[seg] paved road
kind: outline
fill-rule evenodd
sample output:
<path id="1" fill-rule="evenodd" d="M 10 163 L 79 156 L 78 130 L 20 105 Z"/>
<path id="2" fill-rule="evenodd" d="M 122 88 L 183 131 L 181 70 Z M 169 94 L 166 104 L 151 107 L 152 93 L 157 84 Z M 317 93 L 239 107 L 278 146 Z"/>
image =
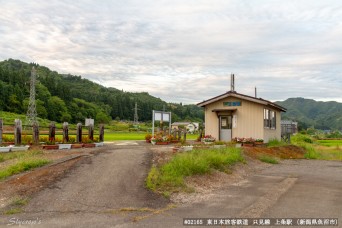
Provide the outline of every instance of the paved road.
<path id="1" fill-rule="evenodd" d="M 292 218 L 338 218 L 339 222 L 339 227 L 342 227 L 342 162 L 328 161 L 302 160 L 286 160 L 281 164 L 275 165 L 256 174 L 238 183 L 216 192 L 210 200 L 189 205 L 180 206 L 166 214 L 156 216 L 135 225 L 138 227 L 143 227 L 147 226 L 156 227 L 177 227 L 182 226 L 183 218 Z"/>
<path id="2" fill-rule="evenodd" d="M 257 173 L 244 180 L 214 192 L 209 199 L 192 204 L 184 205 L 176 205 L 174 209 L 169 209 L 167 200 L 157 196 L 144 189 L 143 184 L 149 165 L 151 153 L 144 145 L 113 145 L 108 146 L 108 151 L 91 158 L 88 162 L 81 165 L 65 178 L 36 195 L 25 209 L 25 213 L 6 217 L 2 224 L 8 224 L 11 218 L 41 220 L 41 227 L 182 227 L 183 218 L 231 218 L 235 217 L 246 218 L 271 217 L 287 218 L 310 217 L 320 218 L 324 217 L 337 218 L 342 224 L 342 162 L 305 160 L 287 160 Z M 148 210 L 144 207 L 153 208 Z"/>
<path id="3" fill-rule="evenodd" d="M 22 220 L 27 220 L 40 218 L 42 227 L 93 227 L 93 224 L 99 227 L 105 227 L 111 224 L 118 224 L 130 222 L 131 218 L 126 218 L 121 212 L 119 217 L 115 214 L 120 210 L 131 207 L 136 208 L 159 208 L 164 207 L 168 204 L 168 200 L 145 189 L 144 184 L 145 179 L 150 166 L 151 156 L 151 152 L 144 144 L 132 142 L 122 142 L 114 144 L 108 144 L 106 152 L 100 153 L 88 159 L 73 170 L 67 176 L 50 187 L 36 194 L 30 202 L 24 209 L 25 213 L 6 217 L 1 224 L 8 224 L 11 218 L 18 218 Z"/>

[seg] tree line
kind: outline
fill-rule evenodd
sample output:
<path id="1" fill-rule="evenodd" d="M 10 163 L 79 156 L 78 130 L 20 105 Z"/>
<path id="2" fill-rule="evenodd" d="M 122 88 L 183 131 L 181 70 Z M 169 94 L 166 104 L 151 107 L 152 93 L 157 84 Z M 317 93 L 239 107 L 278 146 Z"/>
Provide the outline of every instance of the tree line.
<path id="1" fill-rule="evenodd" d="M 17 60 L 10 59 L 0 62 L 0 110 L 21 114 L 25 114 L 28 108 L 31 70 L 34 65 L 37 71 L 36 96 L 36 100 L 37 112 L 39 117 L 58 122 L 68 122 L 72 123 L 83 122 L 85 118 L 94 118 L 97 123 L 107 123 L 113 120 L 133 120 L 135 102 L 138 106 L 138 111 L 139 121 L 151 121 L 152 115 L 152 110 L 163 110 L 172 112 L 172 121 L 193 121 L 202 122 L 204 118 L 203 110 L 195 105 L 185 105 L 173 103 L 168 103 L 145 92 L 137 93 L 126 92 L 113 88 L 107 88 L 91 81 L 83 78 L 79 76 L 60 74 L 36 63 L 27 63 Z"/>

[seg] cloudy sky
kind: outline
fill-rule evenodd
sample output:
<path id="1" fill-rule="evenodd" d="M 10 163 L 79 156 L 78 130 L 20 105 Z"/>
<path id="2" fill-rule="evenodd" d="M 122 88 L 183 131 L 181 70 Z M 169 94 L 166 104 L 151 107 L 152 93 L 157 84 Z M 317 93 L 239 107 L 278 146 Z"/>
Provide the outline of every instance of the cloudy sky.
<path id="1" fill-rule="evenodd" d="M 10 58 L 17 59 L 27 62 L 36 62 L 60 73 L 79 75 L 108 87 L 113 87 L 127 91 L 144 91 L 170 102 L 196 103 L 224 93 L 230 89 L 230 73 L 236 74 L 236 92 L 254 96 L 254 86 L 258 88 L 258 96 L 273 101 L 286 99 L 290 97 L 301 97 L 327 101 L 332 100 L 342 102 L 342 1 L 338 0 L 213 0 L 83 0 L 74 1 L 49 0 L 0 0 L 0 61 Z"/>

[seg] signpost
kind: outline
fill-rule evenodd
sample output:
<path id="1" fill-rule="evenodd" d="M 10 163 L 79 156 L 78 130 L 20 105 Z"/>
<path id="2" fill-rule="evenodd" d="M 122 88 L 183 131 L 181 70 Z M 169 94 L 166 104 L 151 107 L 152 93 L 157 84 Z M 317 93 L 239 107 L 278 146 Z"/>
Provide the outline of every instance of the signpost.
<path id="1" fill-rule="evenodd" d="M 152 135 L 154 138 L 154 125 L 155 121 L 160 121 L 160 122 L 162 126 L 163 122 L 169 122 L 169 133 L 170 135 L 171 125 L 171 112 L 157 111 L 153 110 L 152 119 L 153 120 L 152 123 Z"/>

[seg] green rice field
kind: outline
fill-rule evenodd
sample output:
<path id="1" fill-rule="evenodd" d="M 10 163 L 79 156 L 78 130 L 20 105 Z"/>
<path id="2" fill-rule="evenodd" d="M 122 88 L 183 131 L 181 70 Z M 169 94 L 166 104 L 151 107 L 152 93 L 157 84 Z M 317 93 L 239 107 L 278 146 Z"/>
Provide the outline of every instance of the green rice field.
<path id="1" fill-rule="evenodd" d="M 148 133 L 144 132 L 110 132 L 106 131 L 104 135 L 104 136 L 105 141 L 109 141 L 126 140 L 145 140 L 145 135 Z M 187 134 L 187 140 L 196 140 L 198 136 L 198 134 Z"/>
<path id="2" fill-rule="evenodd" d="M 331 146 L 335 147 L 340 146 L 342 147 L 342 139 L 338 140 L 317 140 L 317 141 L 320 145 L 327 146 L 331 147 Z"/>
<path id="3" fill-rule="evenodd" d="M 112 141 L 131 140 L 145 140 L 145 135 L 148 133 L 144 132 L 128 132 L 110 131 L 106 130 L 104 134 L 104 140 L 107 141 Z M 198 136 L 198 134 L 187 134 L 187 140 L 196 140 Z M 60 132 L 56 132 L 56 138 L 61 141 L 62 139 L 62 133 Z M 4 134 L 7 136 L 13 139 L 13 134 Z M 44 133 L 46 134 L 40 134 L 41 137 L 48 137 L 48 134 Z M 95 132 L 94 137 L 98 137 L 98 132 Z M 83 132 L 83 136 L 87 136 L 87 132 Z M 75 134 L 70 134 L 69 136 L 75 137 Z M 26 135 L 30 137 L 32 136 L 28 135 Z M 25 135 L 22 136 L 25 137 Z"/>

